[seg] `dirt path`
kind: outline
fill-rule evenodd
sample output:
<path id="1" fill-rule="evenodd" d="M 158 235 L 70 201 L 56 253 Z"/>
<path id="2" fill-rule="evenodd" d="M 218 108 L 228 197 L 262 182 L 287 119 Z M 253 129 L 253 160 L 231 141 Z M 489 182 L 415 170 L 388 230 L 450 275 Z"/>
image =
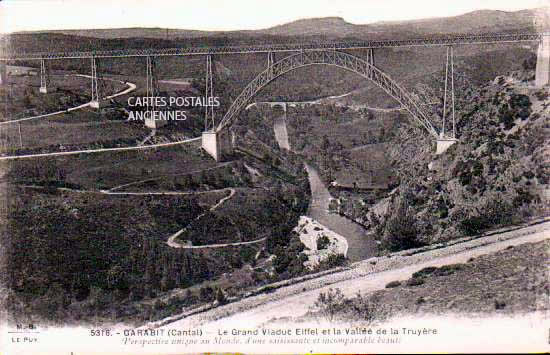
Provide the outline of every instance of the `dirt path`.
<path id="1" fill-rule="evenodd" d="M 152 145 L 140 145 L 131 147 L 109 148 L 82 150 L 61 152 L 43 153 L 12 156 L 1 156 L 0 160 L 9 160 L 58 156 L 81 154 L 85 154 L 105 152 L 121 151 L 156 148 L 188 143 L 197 141 L 201 139 L 201 137 L 189 139 L 179 141 Z M 59 111 L 52 113 L 8 121 L 0 122 L 0 125 L 12 123 L 47 117 L 77 110 L 89 107 L 91 103 L 90 102 L 61 111 Z M 114 79 L 104 78 L 104 80 L 116 81 L 128 85 L 127 89 L 106 97 L 103 99 L 108 99 L 127 94 L 135 90 L 137 86 L 135 84 Z M 78 74 L 74 75 L 87 78 L 91 78 L 91 76 L 82 74 Z"/>
<path id="2" fill-rule="evenodd" d="M 112 192 L 124 188 L 144 183 L 159 180 L 168 177 L 182 176 L 190 174 L 197 173 L 204 171 L 207 171 L 215 169 L 226 166 L 233 162 L 225 162 L 209 168 L 203 169 L 199 169 L 179 174 L 171 174 L 159 176 L 152 178 L 136 181 L 129 183 L 123 184 L 112 188 L 106 191 Z M 197 140 L 202 139 L 199 137 L 192 140 Z M 152 146 L 143 146 L 146 147 L 154 147 Z M 164 143 L 167 144 L 172 144 L 170 143 Z"/>
<path id="3" fill-rule="evenodd" d="M 233 197 L 236 192 L 235 188 L 227 188 L 204 191 L 198 191 L 180 192 L 176 191 L 156 192 L 113 192 L 106 190 L 94 191 L 96 190 L 83 190 L 59 187 L 55 190 L 75 193 L 90 194 L 120 195 L 139 196 L 185 196 L 230 191 L 229 195 L 224 197 L 209 209 L 210 212 L 215 210 L 221 206 L 224 202 Z M 200 249 L 217 248 L 253 244 L 260 243 L 266 240 L 266 237 L 250 241 L 230 243 L 216 244 L 202 245 L 196 246 L 181 244 L 176 241 L 177 237 L 185 231 L 187 227 L 186 227 L 173 234 L 168 238 L 167 243 L 170 247 L 181 249 Z M 21 187 L 35 189 L 44 189 L 44 186 L 32 185 L 20 185 Z M 204 213 L 196 217 L 195 220 L 199 219 L 206 214 Z"/>
<path id="4" fill-rule="evenodd" d="M 62 152 L 42 153 L 25 155 L 11 156 L 4 156 L 0 157 L 0 160 L 12 160 L 21 159 L 36 158 L 52 156 L 59 156 L 81 154 L 87 154 L 104 152 L 125 151 L 145 149 L 149 149 L 158 148 L 177 145 L 189 143 L 198 141 L 203 138 L 200 137 L 179 141 L 159 144 L 153 145 L 137 146 L 125 147 L 111 148 L 107 148 L 84 150 L 70 151 Z"/>
<path id="5" fill-rule="evenodd" d="M 157 195 L 162 196 L 185 196 L 201 194 L 215 193 L 220 192 L 232 190 L 230 188 L 216 189 L 212 190 L 198 191 L 172 191 L 150 192 L 113 192 L 106 190 L 86 190 L 67 188 L 61 187 L 57 187 L 56 190 L 61 191 L 77 193 L 88 194 L 120 195 L 137 196 L 153 196 Z M 17 185 L 20 187 L 34 189 L 45 189 L 46 187 L 38 185 Z"/>
<path id="6" fill-rule="evenodd" d="M 251 297 L 205 312 L 191 316 L 167 325 L 168 328 L 194 326 L 202 324 L 205 329 L 227 328 L 241 324 L 245 324 L 249 327 L 256 327 L 272 319 L 286 317 L 290 319 L 305 314 L 321 292 L 325 292 L 330 288 L 339 288 L 347 296 L 354 296 L 357 292 L 366 293 L 384 288 L 388 282 L 396 280 L 406 280 L 415 272 L 427 266 L 440 266 L 450 264 L 467 262 L 470 258 L 499 251 L 514 245 L 538 242 L 550 238 L 550 220 L 543 223 L 525 227 L 515 230 L 487 236 L 456 244 L 444 248 L 432 250 L 408 256 L 402 253 L 395 254 L 390 257 L 373 258 L 355 264 L 349 269 L 278 289 L 272 292 Z"/>
<path id="7" fill-rule="evenodd" d="M 228 243 L 219 244 L 199 245 L 195 246 L 191 245 L 183 245 L 178 243 L 173 240 L 171 242 L 170 238 L 167 242 L 168 245 L 175 248 L 184 249 L 204 249 L 221 248 L 225 247 L 238 246 L 254 244 L 264 242 L 268 237 L 264 237 L 259 239 L 251 241 L 242 242 Z"/>
<path id="8" fill-rule="evenodd" d="M 213 244 L 209 245 L 193 246 L 179 243 L 175 240 L 187 229 L 187 226 L 180 230 L 169 237 L 167 241 L 167 245 L 173 248 L 184 249 L 214 248 L 225 246 L 233 245 L 248 244 L 256 243 L 261 241 L 265 238 L 250 242 L 233 243 L 225 244 Z M 222 198 L 214 205 L 209 209 L 209 213 L 215 210 L 223 204 L 224 202 L 233 197 L 236 191 L 233 187 L 225 189 L 230 191 L 229 195 Z M 193 220 L 195 221 L 203 217 L 207 213 L 202 213 Z"/>
<path id="9" fill-rule="evenodd" d="M 138 146 L 142 146 L 146 144 L 145 143 L 152 139 L 156 134 L 156 130 L 157 129 L 153 128 L 148 136 L 144 138 L 141 142 L 138 143 Z"/>

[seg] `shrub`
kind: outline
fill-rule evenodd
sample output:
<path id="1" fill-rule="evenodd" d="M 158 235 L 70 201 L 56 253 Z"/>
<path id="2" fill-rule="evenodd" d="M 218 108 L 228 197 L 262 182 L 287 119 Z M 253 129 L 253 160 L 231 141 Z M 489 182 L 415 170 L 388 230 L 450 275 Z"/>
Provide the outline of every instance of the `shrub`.
<path id="1" fill-rule="evenodd" d="M 514 125 L 514 118 L 512 114 L 507 107 L 505 108 L 501 108 L 499 111 L 499 122 L 505 126 L 503 127 L 507 130 L 511 129 Z"/>
<path id="2" fill-rule="evenodd" d="M 421 285 L 425 283 L 424 279 L 420 277 L 413 277 L 409 279 L 406 284 L 408 286 L 416 286 Z"/>
<path id="3" fill-rule="evenodd" d="M 439 268 L 435 271 L 434 275 L 439 276 L 444 276 L 452 274 L 456 271 L 459 270 L 463 269 L 464 265 L 462 264 L 448 264 L 450 265 L 445 265 Z"/>
<path id="4" fill-rule="evenodd" d="M 385 288 L 392 288 L 399 287 L 401 284 L 401 282 L 396 280 L 397 281 L 392 281 L 387 284 L 386 284 Z"/>
<path id="5" fill-rule="evenodd" d="M 222 305 L 226 303 L 227 303 L 227 299 L 225 295 L 225 294 L 222 289 L 218 288 L 216 291 L 216 295 L 215 298 L 218 303 L 218 304 Z"/>
<path id="6" fill-rule="evenodd" d="M 538 100 L 542 101 L 546 100 L 549 96 L 549 94 L 544 90 L 540 90 L 535 93 L 535 97 L 536 96 Z"/>
<path id="7" fill-rule="evenodd" d="M 513 222 L 518 222 L 513 209 L 512 205 L 497 198 L 495 200 L 487 201 L 485 205 L 478 210 L 479 215 L 467 217 L 460 221 L 458 228 L 463 234 L 471 236 L 478 234 L 491 227 L 502 224 L 509 224 Z"/>
<path id="8" fill-rule="evenodd" d="M 201 287 L 199 293 L 199 297 L 202 302 L 209 302 L 213 300 L 214 300 L 214 291 L 211 287 L 207 286 L 205 287 Z"/>
<path id="9" fill-rule="evenodd" d="M 422 269 L 412 274 L 413 279 L 414 278 L 418 278 L 426 276 L 432 274 L 439 268 L 431 266 Z"/>
<path id="10" fill-rule="evenodd" d="M 344 255 L 340 254 L 332 254 L 327 257 L 327 258 L 320 262 L 318 269 L 320 271 L 328 270 L 337 267 L 344 266 L 346 263 L 346 259 Z"/>
<path id="11" fill-rule="evenodd" d="M 343 294 L 340 289 L 334 289 L 330 288 L 327 292 L 321 292 L 318 297 L 314 304 L 312 312 L 319 313 L 330 321 L 332 321 L 337 314 L 344 311 L 345 298 Z"/>
<path id="12" fill-rule="evenodd" d="M 317 238 L 317 242 L 316 240 L 317 246 L 317 250 L 322 250 L 327 248 L 330 244 L 330 239 L 325 235 L 320 236 L 322 237 Z"/>
<path id="13" fill-rule="evenodd" d="M 531 179 L 536 175 L 533 172 L 529 171 L 525 171 L 524 170 L 523 175 L 526 179 Z"/>
<path id="14" fill-rule="evenodd" d="M 376 293 L 369 297 L 363 296 L 359 292 L 355 298 L 351 299 L 347 308 L 348 313 L 346 318 L 356 318 L 368 324 L 371 324 L 377 321 L 382 321 L 388 318 L 391 313 L 391 308 L 381 303 Z"/>
<path id="15" fill-rule="evenodd" d="M 534 70 L 536 67 L 537 62 L 537 58 L 535 54 L 533 53 L 521 63 L 524 70 Z"/>

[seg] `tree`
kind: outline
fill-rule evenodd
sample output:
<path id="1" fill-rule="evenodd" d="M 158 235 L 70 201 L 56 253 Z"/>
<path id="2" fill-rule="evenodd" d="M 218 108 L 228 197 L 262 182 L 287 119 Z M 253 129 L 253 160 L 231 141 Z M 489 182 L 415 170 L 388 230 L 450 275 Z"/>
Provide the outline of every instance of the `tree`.
<path id="1" fill-rule="evenodd" d="M 215 298 L 219 305 L 223 305 L 223 304 L 227 303 L 227 299 L 222 289 L 217 287 L 216 294 Z"/>
<path id="2" fill-rule="evenodd" d="M 215 299 L 214 294 L 214 290 L 209 286 L 204 286 L 206 287 L 201 287 L 199 293 L 200 300 L 203 302 L 209 302 Z"/>
<path id="3" fill-rule="evenodd" d="M 396 251 L 419 247 L 425 244 L 417 239 L 418 231 L 416 227 L 415 218 L 407 211 L 402 211 L 405 209 L 400 209 L 396 215 L 389 220 L 386 225 L 385 237 L 383 241 L 384 246 L 391 251 Z"/>
<path id="4" fill-rule="evenodd" d="M 114 265 L 108 270 L 107 275 L 107 284 L 110 289 L 121 289 L 126 288 L 126 279 L 125 281 L 126 276 L 124 271 L 122 267 L 118 265 Z"/>

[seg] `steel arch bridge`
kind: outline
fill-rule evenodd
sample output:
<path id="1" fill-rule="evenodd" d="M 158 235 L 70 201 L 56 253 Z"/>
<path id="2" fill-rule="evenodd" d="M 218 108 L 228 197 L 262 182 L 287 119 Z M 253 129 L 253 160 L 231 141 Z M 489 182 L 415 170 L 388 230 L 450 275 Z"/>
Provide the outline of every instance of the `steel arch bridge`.
<path id="1" fill-rule="evenodd" d="M 401 104 L 412 116 L 413 120 L 435 137 L 439 137 L 438 132 L 421 107 L 407 91 L 382 71 L 374 66 L 372 53 L 370 53 L 367 61 L 347 53 L 334 50 L 309 50 L 290 55 L 275 63 L 271 64 L 251 81 L 234 101 L 214 131 L 219 132 L 229 127 L 237 120 L 240 113 L 251 99 L 262 89 L 277 78 L 296 69 L 313 65 L 332 65 L 358 74 L 371 81 Z"/>

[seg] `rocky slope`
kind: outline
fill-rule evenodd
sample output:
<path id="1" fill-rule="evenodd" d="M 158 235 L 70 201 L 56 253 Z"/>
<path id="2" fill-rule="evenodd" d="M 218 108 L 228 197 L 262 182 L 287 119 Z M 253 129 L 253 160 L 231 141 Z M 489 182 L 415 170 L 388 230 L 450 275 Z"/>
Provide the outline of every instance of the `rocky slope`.
<path id="1" fill-rule="evenodd" d="M 467 235 L 474 235 L 494 226 L 518 223 L 535 215 L 543 215 L 549 213 L 548 188 L 548 153 L 549 149 L 548 120 L 550 113 L 549 88 L 533 89 L 529 82 L 520 80 L 532 76 L 527 72 L 517 72 L 505 77 L 497 77 L 494 81 L 477 88 L 470 87 L 460 91 L 457 107 L 458 116 L 457 129 L 459 142 L 442 155 L 435 157 L 432 139 L 414 128 L 403 126 L 395 136 L 400 138 L 389 149 L 389 156 L 400 178 L 401 184 L 388 198 L 381 202 L 386 208 L 373 208 L 364 214 L 375 229 L 385 249 L 399 250 Z"/>

